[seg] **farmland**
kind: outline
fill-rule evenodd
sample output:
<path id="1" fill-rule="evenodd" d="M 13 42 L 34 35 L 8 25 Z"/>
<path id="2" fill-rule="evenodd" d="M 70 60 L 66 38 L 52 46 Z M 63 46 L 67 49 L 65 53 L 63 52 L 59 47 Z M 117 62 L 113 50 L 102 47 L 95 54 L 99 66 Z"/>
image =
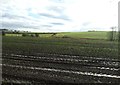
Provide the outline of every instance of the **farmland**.
<path id="1" fill-rule="evenodd" d="M 84 38 L 97 39 L 107 39 L 108 37 L 108 33 L 110 32 L 105 31 L 107 32 L 103 31 L 104 32 L 100 31 L 95 31 L 97 32 L 65 32 L 64 34 L 64 32 L 58 35 L 61 35 L 59 36 L 64 35 L 75 38 Z"/>
<path id="2" fill-rule="evenodd" d="M 61 37 L 68 36 L 66 37 L 76 38 L 74 39 L 79 38 L 85 38 L 98 39 L 107 39 L 108 37 L 108 33 L 110 32 L 106 31 L 97 31 L 95 32 L 58 32 L 56 36 L 57 37 Z M 50 37 L 52 33 L 50 34 L 42 34 L 38 36 L 42 37 Z M 11 34 L 5 34 L 8 36 L 14 36 L 19 35 L 17 36 L 22 36 L 22 34 L 16 34 L 18 33 L 15 34 L 11 33 L 13 34 L 9 33 Z M 35 32 L 31 33 L 32 34 Z"/>
<path id="3" fill-rule="evenodd" d="M 19 36 L 15 36 L 16 34 L 12 34 L 15 35 L 13 36 L 10 34 L 7 35 L 2 37 L 2 52 L 3 80 L 3 84 L 12 82 L 13 83 L 28 83 L 30 84 L 39 83 L 44 85 L 52 83 L 57 83 L 61 84 L 66 83 L 118 83 L 120 79 L 120 75 L 118 74 L 119 68 L 120 59 L 118 59 L 118 42 L 116 41 L 111 41 L 107 40 L 107 32 L 85 32 L 81 33 L 77 32 L 76 33 L 72 32 L 67 32 L 65 33 L 58 33 L 57 35 L 53 36 L 47 34 L 39 36 L 40 37 L 33 37 L 25 36 L 27 37 Z"/>

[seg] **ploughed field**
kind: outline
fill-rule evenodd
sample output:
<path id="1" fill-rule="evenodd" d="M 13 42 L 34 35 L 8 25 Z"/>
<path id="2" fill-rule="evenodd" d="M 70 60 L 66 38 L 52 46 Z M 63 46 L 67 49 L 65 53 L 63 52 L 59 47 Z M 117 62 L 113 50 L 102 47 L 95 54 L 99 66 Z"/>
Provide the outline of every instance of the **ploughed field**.
<path id="1" fill-rule="evenodd" d="M 5 36 L 3 37 L 2 58 L 2 70 L 3 84 L 6 83 L 20 83 L 20 84 L 24 83 L 35 84 L 33 83 L 46 84 L 53 84 L 74 83 L 119 83 L 120 78 L 119 71 L 120 63 L 120 59 L 118 59 L 118 43 L 115 41 L 110 41 L 99 39 L 84 39 L 64 38 L 57 38 L 51 37 L 47 38 L 33 37 L 19 37 Z"/>

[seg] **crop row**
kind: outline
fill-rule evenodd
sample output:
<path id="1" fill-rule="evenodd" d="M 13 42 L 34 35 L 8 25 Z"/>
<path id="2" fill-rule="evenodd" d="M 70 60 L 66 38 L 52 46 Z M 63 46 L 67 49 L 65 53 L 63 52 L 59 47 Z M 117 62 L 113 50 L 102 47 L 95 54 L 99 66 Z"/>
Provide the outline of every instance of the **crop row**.
<path id="1" fill-rule="evenodd" d="M 83 83 L 87 82 L 94 83 L 103 82 L 107 83 L 114 82 L 118 82 L 119 77 L 120 77 L 118 73 L 119 69 L 120 61 L 118 58 L 119 57 L 118 52 L 118 44 L 117 42 L 113 42 L 102 40 L 90 40 L 84 39 L 58 38 L 41 38 L 21 37 L 3 37 L 2 53 L 3 65 L 3 77 L 8 79 L 8 78 L 12 79 L 18 78 L 16 79 L 21 80 L 23 77 L 25 80 L 36 81 L 37 79 L 37 82 L 42 80 L 45 81 L 63 82 L 72 83 Z"/>
<path id="2" fill-rule="evenodd" d="M 19 52 L 23 53 L 24 54 L 26 52 L 30 53 L 28 54 L 37 53 L 51 53 L 69 55 L 75 55 L 86 56 L 90 57 L 91 56 L 97 57 L 112 58 L 118 58 L 118 49 L 112 49 L 106 48 L 108 49 L 101 48 L 87 47 L 73 46 L 57 45 L 58 46 L 54 45 L 49 45 L 37 44 L 25 43 L 27 44 L 23 43 L 18 43 L 20 44 L 16 43 L 3 43 L 3 53 L 6 51 L 13 51 L 14 53 Z"/>
<path id="3" fill-rule="evenodd" d="M 57 62 L 71 63 L 78 64 L 76 63 L 80 64 L 80 63 L 88 65 L 90 64 L 91 66 L 93 64 L 95 66 L 104 66 L 111 67 L 109 66 L 119 67 L 119 65 L 120 61 L 118 60 L 110 60 L 106 59 L 106 61 L 103 57 L 103 59 L 92 58 L 86 57 L 75 56 L 71 56 L 65 57 L 68 55 L 61 55 L 61 56 L 49 54 L 49 55 L 44 54 L 40 54 L 35 56 L 36 55 L 23 55 L 9 54 L 3 54 L 3 59 L 6 58 L 11 59 L 15 59 L 22 60 L 20 59 L 24 60 L 37 61 L 42 61 Z"/>
<path id="4" fill-rule="evenodd" d="M 94 73 L 96 74 L 86 72 L 74 71 L 58 69 L 43 68 L 37 67 L 38 68 L 25 66 L 17 65 L 3 65 L 4 69 L 3 74 L 4 74 L 8 75 L 7 74 L 12 76 L 16 76 L 18 78 L 25 77 L 29 79 L 29 78 L 33 78 L 33 80 L 40 79 L 49 80 L 47 81 L 51 80 L 60 82 L 60 81 L 64 82 L 73 83 L 84 83 L 86 82 L 91 83 L 95 83 L 95 82 L 97 83 L 99 81 L 103 83 L 108 83 L 112 82 L 113 83 L 117 83 L 119 79 L 118 78 L 114 78 L 115 76 L 113 74 L 113 77 L 113 78 L 109 78 L 110 77 L 112 77 L 112 76 L 108 75 L 108 77 L 107 76 L 107 74 L 105 78 L 105 74 L 102 75 L 101 73 L 101 76 L 96 76 L 99 74 Z"/>
<path id="5" fill-rule="evenodd" d="M 118 65 L 119 62 L 111 62 L 107 61 L 103 63 L 100 61 L 101 62 L 96 61 L 92 61 L 92 62 L 88 60 L 79 60 L 71 59 L 67 59 L 61 58 L 63 59 L 55 58 L 54 59 L 41 57 L 34 59 L 36 58 L 28 58 L 30 57 L 26 58 L 12 57 L 9 56 L 11 58 L 7 58 L 8 56 L 7 56 L 3 58 L 3 64 L 9 64 L 16 65 L 29 66 L 38 67 L 53 68 L 63 69 L 72 70 L 82 71 L 86 72 L 85 71 L 89 72 L 102 73 L 100 72 L 110 74 L 116 74 L 118 75 L 119 66 Z M 117 63 L 117 67 L 116 65 Z"/>

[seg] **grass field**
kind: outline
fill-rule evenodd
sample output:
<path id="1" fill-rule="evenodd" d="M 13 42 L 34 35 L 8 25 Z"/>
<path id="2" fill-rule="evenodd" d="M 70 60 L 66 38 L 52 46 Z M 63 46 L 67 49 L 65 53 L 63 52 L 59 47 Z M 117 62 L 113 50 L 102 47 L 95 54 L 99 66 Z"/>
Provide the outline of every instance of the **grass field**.
<path id="1" fill-rule="evenodd" d="M 110 32 L 105 31 L 101 32 L 103 31 L 97 31 L 95 32 L 60 32 L 54 36 L 57 37 L 62 37 L 66 36 L 64 37 L 77 38 L 75 39 L 81 38 L 85 38 L 98 39 L 108 39 L 108 33 Z M 39 34 L 40 37 L 50 37 L 53 35 L 51 34 Z M 18 35 L 19 36 L 23 36 L 20 34 L 6 34 L 6 36 L 14 36 Z"/>
<path id="2" fill-rule="evenodd" d="M 118 58 L 118 42 L 116 41 L 109 41 L 107 38 L 107 32 L 74 32 L 76 33 L 70 32 L 66 32 L 68 33 L 58 33 L 57 35 L 53 36 L 50 34 L 46 34 L 39 37 L 27 37 L 7 35 L 2 37 L 2 41 L 3 61 L 3 71 L 4 79 L 12 80 L 17 79 L 18 79 L 18 81 L 24 81 L 19 79 L 23 79 L 26 81 L 41 81 L 45 83 L 46 82 L 61 82 L 66 83 L 64 82 L 71 83 L 95 83 L 102 82 L 106 83 L 113 82 L 117 82 L 120 77 L 117 73 L 118 73 L 119 65 L 120 61 Z M 3 80 L 4 83 L 8 80 Z M 102 75 L 100 76 L 97 75 Z"/>
<path id="3" fill-rule="evenodd" d="M 75 38 L 85 38 L 98 39 L 108 39 L 108 33 L 110 32 L 106 32 L 102 31 L 104 32 L 100 31 L 102 32 L 98 31 L 99 32 L 67 32 L 58 34 L 58 36 L 63 36 L 61 35 L 70 37 Z"/>

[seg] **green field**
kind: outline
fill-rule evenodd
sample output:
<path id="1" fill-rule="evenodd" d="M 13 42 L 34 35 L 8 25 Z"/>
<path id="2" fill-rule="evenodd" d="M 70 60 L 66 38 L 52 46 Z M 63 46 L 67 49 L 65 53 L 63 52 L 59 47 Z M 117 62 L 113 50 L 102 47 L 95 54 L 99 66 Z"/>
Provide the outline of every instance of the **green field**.
<path id="1" fill-rule="evenodd" d="M 97 31 L 95 32 L 59 32 L 53 37 L 59 37 L 72 38 L 78 39 L 79 38 L 84 38 L 97 39 L 108 39 L 108 33 L 110 32 L 104 31 Z M 53 35 L 51 34 L 39 34 L 39 37 L 50 37 Z M 22 34 L 6 34 L 6 36 L 22 36 Z M 33 34 L 35 33 L 30 33 Z"/>
<path id="2" fill-rule="evenodd" d="M 44 53 L 53 53 L 62 54 L 73 55 L 88 56 L 99 57 L 114 58 L 118 58 L 118 45 L 117 41 L 108 41 L 107 38 L 107 32 L 69 32 L 65 33 L 58 33 L 57 35 L 53 36 L 52 36 L 49 34 L 42 34 L 42 37 L 23 37 L 13 36 L 15 37 L 8 35 L 10 36 L 4 36 L 3 39 L 3 52 L 6 51 L 10 51 L 17 52 L 15 51 L 26 52 L 35 53 L 39 52 Z M 39 36 L 41 36 L 40 34 Z"/>
<path id="3" fill-rule="evenodd" d="M 67 32 L 58 34 L 58 36 L 63 36 L 61 35 L 70 37 L 75 38 L 85 38 L 98 39 L 107 39 L 108 37 L 108 33 L 110 32 L 101 32 L 97 31 L 99 32 Z"/>

